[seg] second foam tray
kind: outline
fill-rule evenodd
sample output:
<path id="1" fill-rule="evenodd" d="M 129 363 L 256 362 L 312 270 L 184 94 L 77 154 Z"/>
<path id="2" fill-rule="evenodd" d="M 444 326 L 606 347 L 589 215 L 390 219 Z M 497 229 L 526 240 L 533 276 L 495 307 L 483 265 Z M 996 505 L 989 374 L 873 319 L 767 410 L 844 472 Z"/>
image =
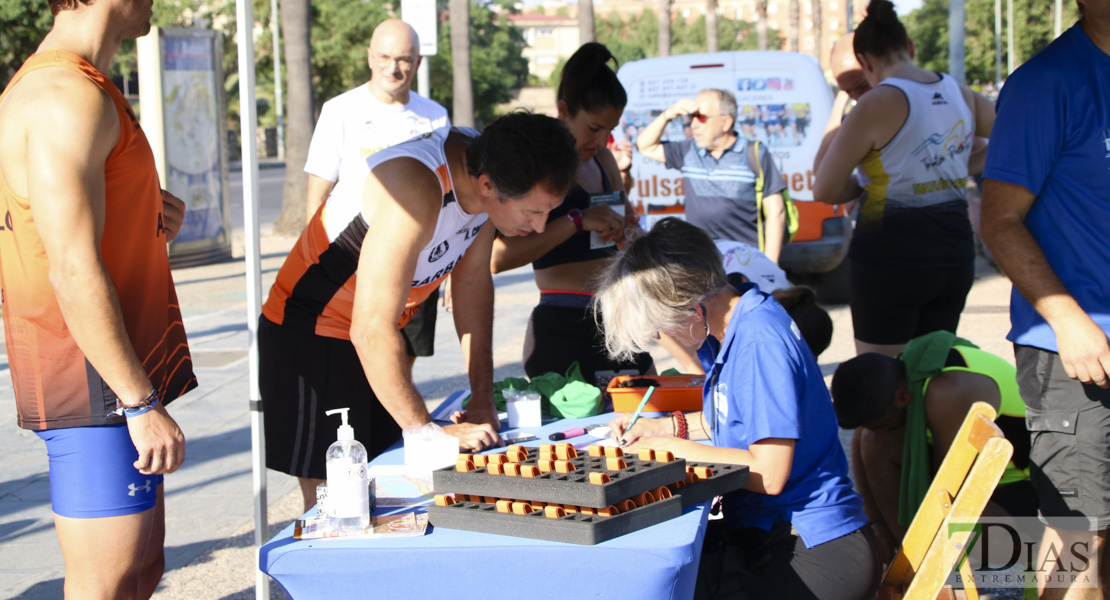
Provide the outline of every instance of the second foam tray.
<path id="1" fill-rule="evenodd" d="M 674 495 L 680 497 L 683 509 L 706 501 L 718 496 L 741 489 L 749 484 L 749 467 L 741 465 L 691 462 L 687 464 L 692 467 L 707 467 L 712 471 L 713 475 L 706 479 L 700 479 L 695 483 L 686 485 L 673 491 Z"/>
<path id="2" fill-rule="evenodd" d="M 686 475 L 686 462 L 680 458 L 670 462 L 644 461 L 634 455 L 625 455 L 626 468 L 616 471 L 607 470 L 605 457 L 582 456 L 569 460 L 577 468 L 568 474 L 551 471 L 530 479 L 520 476 L 490 475 L 484 466 L 465 473 L 456 471 L 454 466 L 433 471 L 433 488 L 438 494 L 459 493 L 498 498 L 529 500 L 603 508 L 646 491 L 683 480 Z M 610 481 L 603 484 L 590 484 L 589 477 L 590 472 L 601 472 L 609 475 Z M 519 464 L 535 466 L 537 459 L 530 458 Z"/>

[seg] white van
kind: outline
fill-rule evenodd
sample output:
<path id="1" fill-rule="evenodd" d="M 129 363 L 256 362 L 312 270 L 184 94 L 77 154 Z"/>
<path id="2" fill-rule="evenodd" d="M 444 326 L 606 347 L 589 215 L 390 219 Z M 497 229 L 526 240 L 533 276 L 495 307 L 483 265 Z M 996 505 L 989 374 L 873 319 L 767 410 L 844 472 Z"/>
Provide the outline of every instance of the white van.
<path id="1" fill-rule="evenodd" d="M 767 145 L 799 209 L 800 227 L 793 241 L 784 248 L 779 262 L 794 283 L 805 283 L 816 287 L 822 302 L 835 303 L 847 301 L 845 268 L 841 266 L 847 253 L 851 227 L 849 218 L 837 207 L 813 202 L 813 160 L 819 147 L 833 101 L 832 92 L 816 61 L 810 55 L 775 51 L 739 51 L 652 58 L 623 64 L 617 75 L 628 94 L 628 103 L 619 127 L 612 133 L 616 139 L 634 142 L 639 131 L 680 98 L 693 98 L 700 89 L 715 88 L 733 91 L 738 105 L 737 133 Z M 644 214 L 647 228 L 658 218 L 683 213 L 683 183 L 681 173 L 634 152 L 632 172 L 635 182 L 628 195 L 639 213 Z M 662 140 L 680 140 L 687 135 L 682 119 L 669 123 Z"/>

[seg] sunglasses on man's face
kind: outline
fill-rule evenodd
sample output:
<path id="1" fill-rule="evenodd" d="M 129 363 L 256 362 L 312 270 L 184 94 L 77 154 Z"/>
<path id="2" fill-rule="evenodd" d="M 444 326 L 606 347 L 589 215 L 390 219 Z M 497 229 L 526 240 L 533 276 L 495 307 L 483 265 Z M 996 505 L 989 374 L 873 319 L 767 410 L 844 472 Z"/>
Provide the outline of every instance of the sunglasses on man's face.
<path id="1" fill-rule="evenodd" d="M 691 120 L 695 120 L 700 123 L 704 124 L 708 119 L 717 115 L 706 115 L 697 110 L 696 110 L 688 115 Z"/>

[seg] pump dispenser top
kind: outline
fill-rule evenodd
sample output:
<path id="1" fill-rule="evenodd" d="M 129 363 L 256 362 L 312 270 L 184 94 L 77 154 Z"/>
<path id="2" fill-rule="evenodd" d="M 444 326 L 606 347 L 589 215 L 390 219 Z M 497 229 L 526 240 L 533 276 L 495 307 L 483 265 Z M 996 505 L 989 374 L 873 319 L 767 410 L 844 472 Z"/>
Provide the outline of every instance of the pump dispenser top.
<path id="1" fill-rule="evenodd" d="M 337 440 L 342 442 L 345 441 L 354 441 L 354 435 L 353 428 L 348 423 L 348 414 L 349 408 L 339 408 L 325 412 L 326 415 L 330 416 L 336 413 L 341 413 L 342 424 L 337 428 Z"/>

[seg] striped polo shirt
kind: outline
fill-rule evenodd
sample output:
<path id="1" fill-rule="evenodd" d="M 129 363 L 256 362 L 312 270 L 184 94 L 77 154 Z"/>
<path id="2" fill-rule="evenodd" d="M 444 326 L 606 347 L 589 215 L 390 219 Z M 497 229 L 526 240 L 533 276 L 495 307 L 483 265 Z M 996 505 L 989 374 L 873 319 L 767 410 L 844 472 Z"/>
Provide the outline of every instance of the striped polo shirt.
<path id="1" fill-rule="evenodd" d="M 697 147 L 693 140 L 663 143 L 666 168 L 681 170 L 683 177 L 685 197 L 684 201 L 686 220 L 704 230 L 713 238 L 742 242 L 758 247 L 756 196 L 755 186 L 756 174 L 748 162 L 747 140 L 738 138 L 736 143 L 717 159 L 705 149 Z M 779 193 L 787 187 L 765 146 L 761 144 L 759 157 L 764 173 L 764 197 Z"/>

